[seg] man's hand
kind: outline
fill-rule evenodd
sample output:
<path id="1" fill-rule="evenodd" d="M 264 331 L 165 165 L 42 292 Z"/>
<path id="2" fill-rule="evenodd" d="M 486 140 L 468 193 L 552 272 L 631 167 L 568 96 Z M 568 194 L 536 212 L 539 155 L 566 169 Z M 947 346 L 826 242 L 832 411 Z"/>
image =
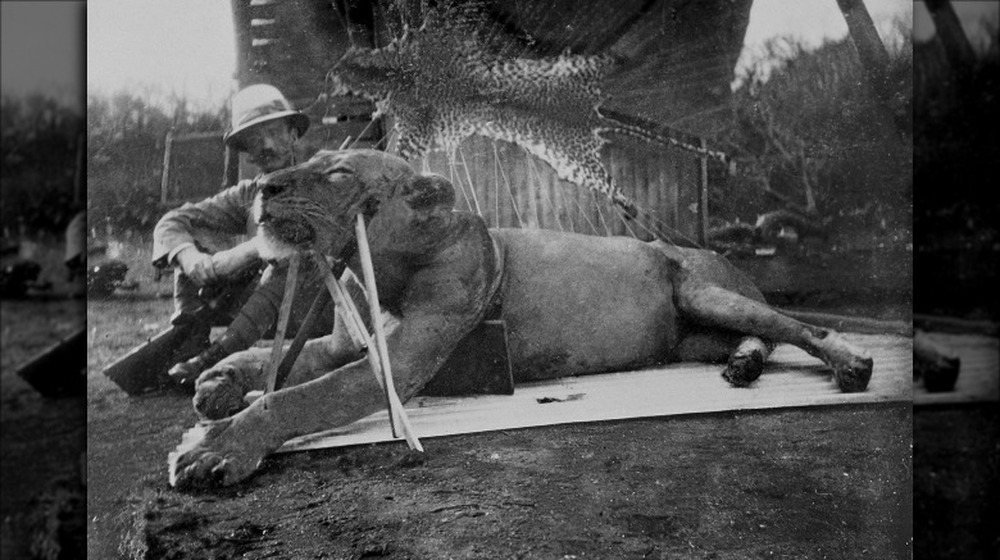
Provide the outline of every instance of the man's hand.
<path id="1" fill-rule="evenodd" d="M 202 252 L 194 247 L 189 247 L 184 249 L 177 254 L 175 258 L 183 273 L 193 280 L 197 286 L 203 287 L 216 281 L 219 276 L 216 270 L 212 256 Z"/>
<path id="2" fill-rule="evenodd" d="M 214 264 L 214 268 L 217 274 L 222 277 L 226 277 L 233 276 L 252 265 L 259 263 L 260 259 L 259 254 L 255 240 L 251 239 L 230 249 L 216 253 L 212 257 Z"/>

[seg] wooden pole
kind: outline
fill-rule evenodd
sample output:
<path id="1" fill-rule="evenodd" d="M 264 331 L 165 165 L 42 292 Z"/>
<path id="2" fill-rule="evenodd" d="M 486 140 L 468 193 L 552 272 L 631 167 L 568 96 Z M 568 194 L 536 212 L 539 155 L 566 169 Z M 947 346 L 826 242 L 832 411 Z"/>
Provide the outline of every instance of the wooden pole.
<path id="1" fill-rule="evenodd" d="M 395 432 L 395 425 L 401 426 L 402 434 L 410 448 L 419 451 L 423 451 L 422 445 L 414 433 L 411 424 L 395 391 L 390 392 L 385 390 L 385 382 L 379 352 L 371 350 L 375 345 L 365 327 L 360 314 L 341 282 L 334 277 L 322 255 L 316 255 L 317 265 L 339 313 L 343 319 L 349 334 L 357 347 L 363 349 L 369 349 L 366 353 L 373 374 L 386 396 L 389 415 L 394 437 L 398 437 Z"/>
<path id="2" fill-rule="evenodd" d="M 698 228 L 697 235 L 699 245 L 704 247 L 707 242 L 708 222 L 709 218 L 708 201 L 708 189 L 709 185 L 708 174 L 708 158 L 704 155 L 699 158 L 699 191 L 698 214 Z M 701 148 L 706 149 L 706 140 L 702 138 L 699 140 Z"/>
<path id="3" fill-rule="evenodd" d="M 226 188 L 235 185 L 239 182 L 240 173 L 239 164 L 240 164 L 239 151 L 226 145 L 224 155 L 225 160 L 224 165 L 224 170 L 223 187 Z"/>
<path id="4" fill-rule="evenodd" d="M 276 326 L 276 331 L 272 346 L 272 351 L 266 377 L 265 394 L 274 392 L 278 367 L 281 361 L 283 346 L 287 327 L 290 317 L 290 311 L 293 303 L 298 274 L 300 256 L 297 251 L 290 256 L 285 282 L 284 294 L 280 308 Z"/>
<path id="5" fill-rule="evenodd" d="M 888 63 L 888 54 L 883 43 L 865 6 L 863 0 L 837 0 L 838 5 L 846 21 L 851 38 L 857 49 L 867 79 L 880 99 L 884 102 L 890 98 L 892 93 L 888 85 L 887 75 Z"/>
<path id="6" fill-rule="evenodd" d="M 302 322 L 288 350 L 282 359 L 275 374 L 274 390 L 280 389 L 289 375 L 310 333 L 313 329 L 317 320 L 326 310 L 330 301 L 330 296 L 328 292 L 320 290 L 315 297 L 305 318 Z"/>
<path id="7" fill-rule="evenodd" d="M 955 11 L 949 0 L 927 0 L 926 5 L 934 23 L 937 35 L 940 39 L 944 47 L 946 55 L 953 69 L 958 69 L 969 66 L 974 60 L 975 56 L 970 42 L 963 29 Z"/>
<path id="8" fill-rule="evenodd" d="M 316 255 L 316 264 L 335 304 L 337 310 L 341 313 L 349 335 L 356 347 L 363 350 L 369 348 L 369 336 L 357 310 L 346 291 L 329 269 L 329 265 L 322 256 Z"/>
<path id="9" fill-rule="evenodd" d="M 166 204 L 168 200 L 169 178 L 169 174 L 171 159 L 171 153 L 173 142 L 173 131 L 172 129 L 167 132 L 165 139 L 165 142 L 162 173 L 161 180 L 161 203 Z"/>
<path id="10" fill-rule="evenodd" d="M 384 329 L 381 318 L 381 310 L 370 250 L 367 238 L 366 229 L 363 215 L 358 213 L 355 229 L 364 281 L 368 294 L 368 300 L 372 326 L 375 336 L 375 346 L 379 356 L 384 380 L 384 389 L 387 394 L 387 399 L 391 401 L 391 397 L 395 392 Z M 393 435 L 397 437 L 395 426 L 393 421 Z M 390 413 L 390 419 L 394 416 Z"/>

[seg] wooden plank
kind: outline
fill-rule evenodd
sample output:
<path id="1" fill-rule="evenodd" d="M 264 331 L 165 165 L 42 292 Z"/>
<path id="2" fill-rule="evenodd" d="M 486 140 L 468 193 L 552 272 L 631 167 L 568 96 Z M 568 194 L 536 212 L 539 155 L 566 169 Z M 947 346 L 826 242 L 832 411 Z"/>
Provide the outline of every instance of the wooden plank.
<path id="1" fill-rule="evenodd" d="M 698 235 L 698 207 L 699 199 L 698 176 L 698 162 L 697 158 L 676 157 L 678 169 L 678 224 L 677 228 L 686 240 L 697 241 Z"/>
<path id="2" fill-rule="evenodd" d="M 636 171 L 635 175 L 637 198 L 641 197 L 646 215 L 641 219 L 644 226 L 642 239 L 649 242 L 655 238 L 653 234 L 657 229 L 655 222 L 652 218 L 657 212 L 653 197 L 655 190 L 652 177 L 650 161 L 648 154 L 642 153 L 636 153 Z"/>
<path id="3" fill-rule="evenodd" d="M 1000 369 L 1000 349 L 1000 339 L 982 335 L 926 333 L 932 340 L 957 353 L 961 361 L 958 379 L 953 391 L 932 393 L 927 391 L 920 382 L 914 384 L 913 395 L 914 405 L 948 405 L 988 401 L 997 401 L 1000 397 L 1000 384 L 998 380 Z"/>
<path id="4" fill-rule="evenodd" d="M 657 232 L 661 229 L 662 213 L 660 205 L 660 188 L 659 181 L 660 177 L 659 164 L 659 158 L 652 156 L 645 156 L 644 161 L 645 175 L 646 179 L 647 201 L 649 216 L 646 220 L 651 230 Z"/>
<path id="5" fill-rule="evenodd" d="M 532 171 L 532 167 L 535 163 L 527 152 L 524 152 L 523 163 L 525 170 L 524 176 L 525 180 L 525 186 L 524 191 L 527 195 L 527 208 L 529 219 L 529 223 L 532 228 L 537 229 L 542 227 L 542 222 L 539 210 L 539 190 L 540 186 L 535 175 Z"/>
<path id="6" fill-rule="evenodd" d="M 732 388 L 720 377 L 721 365 L 687 363 L 662 366 L 636 371 L 574 377 L 516 386 L 514 395 L 489 395 L 454 398 L 434 397 L 416 397 L 405 404 L 415 431 L 423 438 L 527 427 L 738 410 L 757 410 L 793 407 L 892 402 L 910 402 L 912 398 L 912 339 L 897 336 L 846 334 L 850 342 L 867 349 L 875 360 L 875 368 L 868 390 L 861 393 L 840 393 L 823 364 L 800 349 L 787 345 L 777 347 L 761 378 L 751 388 Z M 287 452 L 391 441 L 385 432 L 386 412 L 380 412 L 347 426 L 290 440 L 278 452 Z"/>
<path id="7" fill-rule="evenodd" d="M 672 229 L 675 230 L 679 228 L 679 201 L 678 190 L 677 169 L 675 161 L 671 159 L 663 162 L 662 169 L 662 179 L 664 191 L 662 199 L 666 205 L 666 209 L 667 221 Z M 673 236 L 674 231 L 670 231 Z"/>
<path id="8" fill-rule="evenodd" d="M 623 163 L 620 149 L 615 149 L 611 154 L 608 171 L 617 185 L 621 186 L 623 183 Z M 617 212 L 612 208 L 605 206 L 605 219 L 609 221 L 614 235 L 626 235 L 629 233 L 624 230 L 624 226 L 617 216 Z M 602 204 L 606 199 L 606 197 L 602 197 Z"/>
<path id="9" fill-rule="evenodd" d="M 496 227 L 497 200 L 495 199 L 494 184 L 494 174 L 492 149 L 486 139 L 478 136 L 467 143 L 468 147 L 465 152 L 466 158 L 471 167 L 470 171 L 479 201 L 483 219 L 490 227 Z"/>
<path id="10" fill-rule="evenodd" d="M 697 226 L 697 237 L 699 245 L 705 245 L 707 241 L 707 236 L 709 216 L 708 197 L 709 184 L 708 169 L 708 159 L 706 156 L 698 157 L 698 182 L 699 196 Z M 705 140 L 701 138 L 700 145 L 703 149 L 707 147 Z"/>

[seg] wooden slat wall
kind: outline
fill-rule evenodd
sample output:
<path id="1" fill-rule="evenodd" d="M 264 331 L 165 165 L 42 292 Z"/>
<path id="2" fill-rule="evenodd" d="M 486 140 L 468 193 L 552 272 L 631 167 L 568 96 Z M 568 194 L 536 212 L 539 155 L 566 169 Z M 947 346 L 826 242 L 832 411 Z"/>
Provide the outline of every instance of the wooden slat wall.
<path id="1" fill-rule="evenodd" d="M 457 209 L 481 214 L 491 227 L 518 227 L 560 230 L 595 235 L 633 235 L 645 240 L 652 239 L 655 231 L 660 237 L 688 245 L 697 238 L 698 226 L 699 159 L 692 155 L 674 150 L 638 149 L 629 143 L 613 143 L 606 148 L 603 155 L 605 165 L 620 188 L 637 202 L 641 214 L 627 223 L 604 196 L 558 178 L 552 168 L 514 144 L 474 136 L 462 144 L 451 163 L 443 151 L 434 152 L 415 164 L 415 168 L 443 175 L 455 185 Z"/>

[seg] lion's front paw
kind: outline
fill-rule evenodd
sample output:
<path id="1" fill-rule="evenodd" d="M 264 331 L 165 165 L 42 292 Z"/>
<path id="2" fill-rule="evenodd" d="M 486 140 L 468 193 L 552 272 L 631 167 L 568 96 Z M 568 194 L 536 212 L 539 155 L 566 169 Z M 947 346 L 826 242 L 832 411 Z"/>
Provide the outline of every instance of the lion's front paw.
<path id="1" fill-rule="evenodd" d="M 256 438 L 242 437 L 241 432 L 235 428 L 233 417 L 223 420 L 199 424 L 185 433 L 179 446 L 168 455 L 169 481 L 172 486 L 180 489 L 202 487 L 215 487 L 231 485 L 248 477 L 257 469 L 268 451 Z"/>
<path id="2" fill-rule="evenodd" d="M 198 379 L 195 386 L 196 391 L 193 400 L 193 404 L 196 411 L 203 419 L 216 420 L 231 416 L 246 408 L 247 404 L 244 398 L 245 392 L 244 386 L 236 380 L 237 372 L 233 367 L 223 365 L 204 372 Z"/>

